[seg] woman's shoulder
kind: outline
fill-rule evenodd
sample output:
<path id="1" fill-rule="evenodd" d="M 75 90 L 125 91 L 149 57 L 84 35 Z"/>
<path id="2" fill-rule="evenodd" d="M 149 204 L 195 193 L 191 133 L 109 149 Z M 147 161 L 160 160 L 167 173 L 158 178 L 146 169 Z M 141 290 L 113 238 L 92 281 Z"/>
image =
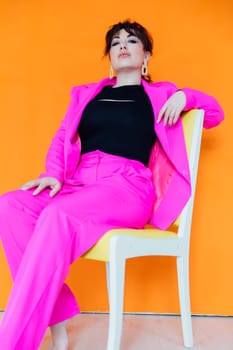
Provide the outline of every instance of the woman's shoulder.
<path id="1" fill-rule="evenodd" d="M 104 85 L 102 86 L 109 84 L 110 81 L 112 81 L 108 78 L 104 78 L 99 81 L 95 82 L 91 82 L 83 84 L 77 86 L 73 86 L 71 89 L 71 94 L 72 96 L 77 94 L 82 91 L 94 89 L 99 85 Z"/>

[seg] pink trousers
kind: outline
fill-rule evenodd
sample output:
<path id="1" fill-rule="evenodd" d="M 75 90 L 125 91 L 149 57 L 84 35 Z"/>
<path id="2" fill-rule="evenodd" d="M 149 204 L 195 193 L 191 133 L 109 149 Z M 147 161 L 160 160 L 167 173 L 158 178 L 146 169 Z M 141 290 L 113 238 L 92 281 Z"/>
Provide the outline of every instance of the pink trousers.
<path id="1" fill-rule="evenodd" d="M 4 350 L 36 350 L 39 346 L 47 327 L 70 318 L 79 312 L 79 308 L 68 286 L 64 284 L 70 265 L 79 257 L 98 241 L 105 232 L 112 228 L 127 227 L 142 228 L 148 220 L 154 201 L 154 190 L 151 179 L 151 171 L 139 162 L 97 151 L 83 155 L 75 174 L 69 182 L 64 184 L 60 192 L 53 198 L 49 198 L 49 190 L 45 190 L 37 196 L 32 196 L 32 190 L 26 191 L 18 190 L 4 194 L 0 198 L 0 236 L 14 282 L 13 286 L 0 328 L 0 348 Z"/>

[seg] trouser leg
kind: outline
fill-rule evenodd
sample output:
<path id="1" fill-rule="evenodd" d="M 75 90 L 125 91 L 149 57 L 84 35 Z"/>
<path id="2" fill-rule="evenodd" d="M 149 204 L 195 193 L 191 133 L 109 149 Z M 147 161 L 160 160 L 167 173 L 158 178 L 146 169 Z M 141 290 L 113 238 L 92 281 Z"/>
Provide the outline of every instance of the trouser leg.
<path id="1" fill-rule="evenodd" d="M 128 182 L 116 181 L 111 180 L 111 183 L 87 186 L 75 193 L 60 197 L 55 200 L 43 210 L 38 220 L 32 237 L 28 244 L 20 264 L 8 305 L 0 331 L 0 343 L 5 350 L 33 350 L 37 349 L 43 336 L 49 321 L 60 290 L 67 275 L 70 264 L 94 244 L 108 229 L 116 227 L 144 227 L 152 206 L 150 201 L 146 202 Z M 141 182 L 137 188 L 141 188 Z"/>
<path id="2" fill-rule="evenodd" d="M 16 190 L 5 194 L 0 197 L 0 236 L 4 250 L 13 279 L 15 279 L 16 274 L 26 247 L 33 234 L 36 222 L 41 212 L 49 202 L 49 197 L 46 201 L 46 195 L 32 196 L 31 191 Z"/>
<path id="3" fill-rule="evenodd" d="M 13 280 L 14 280 L 23 256 L 25 250 L 34 232 L 36 223 L 41 212 L 52 200 L 48 195 L 47 191 L 37 196 L 32 196 L 31 191 L 16 190 L 5 194 L 0 197 L 0 236 L 4 250 L 9 266 Z M 79 308 L 73 295 L 68 286 L 64 284 L 61 289 L 50 320 L 49 324 L 54 324 L 70 318 L 79 312 Z"/>
<path id="4" fill-rule="evenodd" d="M 73 244 L 74 234 L 63 214 L 59 214 L 54 211 L 45 209 L 38 220 L 34 232 L 27 246 L 18 269 L 14 284 L 0 330 L 0 341 L 1 345 L 4 350 L 33 350 L 37 349 L 51 317 L 53 309 L 66 276 L 69 269 L 71 248 Z M 59 239 L 57 234 L 59 232 Z"/>

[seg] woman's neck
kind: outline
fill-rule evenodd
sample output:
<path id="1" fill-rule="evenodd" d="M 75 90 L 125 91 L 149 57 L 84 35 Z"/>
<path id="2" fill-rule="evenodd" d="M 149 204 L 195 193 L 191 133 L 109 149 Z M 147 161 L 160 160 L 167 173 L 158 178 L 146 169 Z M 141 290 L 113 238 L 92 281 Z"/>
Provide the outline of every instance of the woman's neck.
<path id="1" fill-rule="evenodd" d="M 139 72 L 135 72 L 135 71 L 133 72 L 118 72 L 116 79 L 116 84 L 113 86 L 118 87 L 126 85 L 140 85 L 141 83 L 141 71 Z"/>

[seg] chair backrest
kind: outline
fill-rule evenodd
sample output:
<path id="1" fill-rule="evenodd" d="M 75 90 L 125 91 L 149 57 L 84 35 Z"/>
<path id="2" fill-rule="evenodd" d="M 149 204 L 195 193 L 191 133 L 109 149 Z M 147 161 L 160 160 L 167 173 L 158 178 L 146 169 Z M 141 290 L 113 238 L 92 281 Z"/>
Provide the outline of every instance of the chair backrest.
<path id="1" fill-rule="evenodd" d="M 173 225 L 178 226 L 178 235 L 180 238 L 185 236 L 188 245 L 189 244 L 190 236 L 191 224 L 193 207 L 195 190 L 200 151 L 203 124 L 204 112 L 203 110 L 190 110 L 192 111 L 185 112 L 182 117 L 182 122 L 184 130 L 184 134 L 186 145 L 189 162 L 191 180 L 192 192 L 190 197 L 187 203 L 182 212 Z"/>

